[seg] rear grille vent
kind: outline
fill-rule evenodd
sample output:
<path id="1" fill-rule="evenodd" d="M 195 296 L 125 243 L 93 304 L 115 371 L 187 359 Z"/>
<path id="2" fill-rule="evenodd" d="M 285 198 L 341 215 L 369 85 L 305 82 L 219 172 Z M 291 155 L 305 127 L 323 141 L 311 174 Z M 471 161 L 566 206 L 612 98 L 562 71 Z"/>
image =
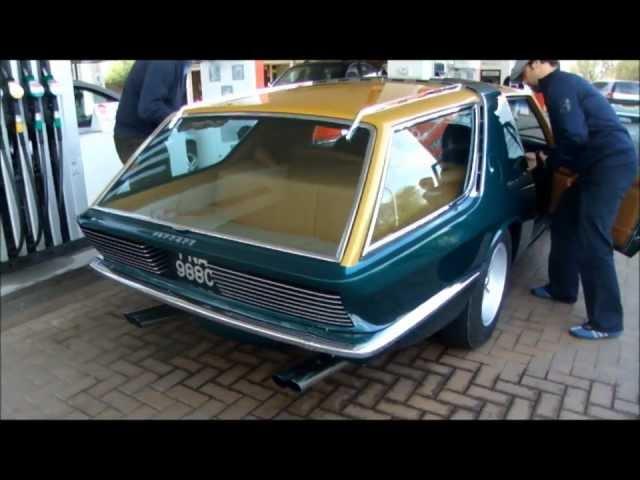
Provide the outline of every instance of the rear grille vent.
<path id="1" fill-rule="evenodd" d="M 216 284 L 223 296 L 249 304 L 318 322 L 335 325 L 346 326 L 353 326 L 352 322 L 343 305 L 341 295 L 322 293 L 269 280 L 215 266 L 209 264 L 209 268 L 212 270 Z"/>
<path id="2" fill-rule="evenodd" d="M 83 232 L 91 244 L 108 260 L 114 261 L 155 274 L 161 274 L 166 272 L 168 268 L 168 254 L 160 249 L 148 246 L 142 243 L 123 238 L 89 229 L 83 228 Z"/>
<path id="3" fill-rule="evenodd" d="M 302 318 L 318 323 L 342 326 L 353 326 L 352 320 L 345 309 L 340 295 L 320 292 L 286 284 L 208 264 L 208 268 L 212 273 L 215 284 L 221 296 L 243 303 L 285 314 Z M 106 259 L 162 276 L 168 271 L 169 257 L 168 253 L 160 249 L 148 246 L 143 243 L 86 228 L 82 228 L 84 234 L 92 244 Z"/>

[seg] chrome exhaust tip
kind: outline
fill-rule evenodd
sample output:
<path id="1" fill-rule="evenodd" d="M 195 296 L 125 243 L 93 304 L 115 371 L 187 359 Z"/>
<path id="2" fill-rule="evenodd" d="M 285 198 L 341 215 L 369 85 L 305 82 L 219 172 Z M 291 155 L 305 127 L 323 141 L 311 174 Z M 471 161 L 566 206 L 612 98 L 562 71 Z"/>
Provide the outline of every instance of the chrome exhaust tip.
<path id="1" fill-rule="evenodd" d="M 318 355 L 310 357 L 282 372 L 273 375 L 272 379 L 279 387 L 292 390 L 297 393 L 302 393 L 316 383 L 345 367 L 349 362 L 339 358 L 327 355 Z"/>

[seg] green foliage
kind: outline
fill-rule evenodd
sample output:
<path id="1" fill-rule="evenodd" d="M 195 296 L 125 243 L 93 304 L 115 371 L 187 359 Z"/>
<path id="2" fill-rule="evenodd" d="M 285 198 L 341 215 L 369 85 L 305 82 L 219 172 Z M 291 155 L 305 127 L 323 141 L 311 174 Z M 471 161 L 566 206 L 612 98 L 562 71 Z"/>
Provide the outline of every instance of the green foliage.
<path id="1" fill-rule="evenodd" d="M 575 65 L 574 72 L 580 75 L 590 82 L 608 78 L 615 76 L 615 71 L 617 62 L 609 60 L 578 60 Z"/>
<path id="2" fill-rule="evenodd" d="M 113 64 L 106 77 L 105 82 L 105 86 L 110 89 L 120 93 L 123 90 L 126 79 L 134 63 L 134 60 L 124 60 Z"/>
<path id="3" fill-rule="evenodd" d="M 640 81 L 640 60 L 626 60 L 625 61 L 621 61 L 616 65 L 615 74 L 616 79 L 623 80 L 631 80 Z"/>
<path id="4" fill-rule="evenodd" d="M 634 80 L 638 81 L 640 77 L 640 61 L 636 60 L 624 60 L 620 61 L 606 60 L 578 60 L 572 70 L 573 72 L 582 76 L 590 82 L 601 80 Z"/>

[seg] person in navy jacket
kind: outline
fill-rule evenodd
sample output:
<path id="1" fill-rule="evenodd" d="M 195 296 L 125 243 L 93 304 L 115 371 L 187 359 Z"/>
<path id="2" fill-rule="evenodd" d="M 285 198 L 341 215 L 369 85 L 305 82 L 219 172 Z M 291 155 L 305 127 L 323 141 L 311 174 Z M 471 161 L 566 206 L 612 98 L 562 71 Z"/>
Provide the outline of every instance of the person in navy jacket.
<path id="1" fill-rule="evenodd" d="M 585 324 L 571 328 L 570 333 L 578 338 L 597 339 L 619 336 L 623 330 L 623 315 L 619 287 L 613 259 L 612 229 L 621 201 L 637 176 L 638 158 L 629 133 L 621 123 L 607 99 L 594 87 L 580 76 L 561 71 L 557 60 L 521 60 L 516 62 L 511 74 L 512 81 L 521 79 L 533 89 L 543 93 L 556 145 L 545 152 L 538 152 L 539 159 L 552 169 L 566 167 L 579 175 L 575 183 L 564 192 L 551 221 L 551 247 L 548 264 L 549 284 L 531 290 L 535 296 L 568 303 L 576 303 L 581 278 L 588 319 Z"/>
<path id="2" fill-rule="evenodd" d="M 192 62 L 183 60 L 162 60 L 160 61 L 136 61 L 128 75 L 118 107 L 114 132 L 114 139 L 119 157 L 124 164 L 134 152 L 167 116 L 180 109 L 186 102 L 186 80 Z"/>

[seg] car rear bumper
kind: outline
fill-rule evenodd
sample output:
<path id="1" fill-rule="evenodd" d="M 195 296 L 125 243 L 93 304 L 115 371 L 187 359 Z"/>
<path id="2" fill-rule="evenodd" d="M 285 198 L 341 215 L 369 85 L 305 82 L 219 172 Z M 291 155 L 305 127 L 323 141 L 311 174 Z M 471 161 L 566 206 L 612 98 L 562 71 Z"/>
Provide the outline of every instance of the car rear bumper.
<path id="1" fill-rule="evenodd" d="M 478 277 L 479 271 L 469 275 L 464 279 L 441 290 L 419 306 L 399 319 L 388 327 L 378 332 L 364 336 L 360 335 L 356 341 L 352 343 L 319 336 L 257 320 L 247 316 L 195 302 L 172 294 L 142 283 L 113 270 L 97 257 L 90 266 L 99 273 L 124 285 L 154 298 L 161 302 L 219 324 L 242 331 L 305 349 L 351 359 L 362 359 L 371 357 L 381 352 L 419 325 L 427 321 L 442 307 L 473 282 Z"/>

